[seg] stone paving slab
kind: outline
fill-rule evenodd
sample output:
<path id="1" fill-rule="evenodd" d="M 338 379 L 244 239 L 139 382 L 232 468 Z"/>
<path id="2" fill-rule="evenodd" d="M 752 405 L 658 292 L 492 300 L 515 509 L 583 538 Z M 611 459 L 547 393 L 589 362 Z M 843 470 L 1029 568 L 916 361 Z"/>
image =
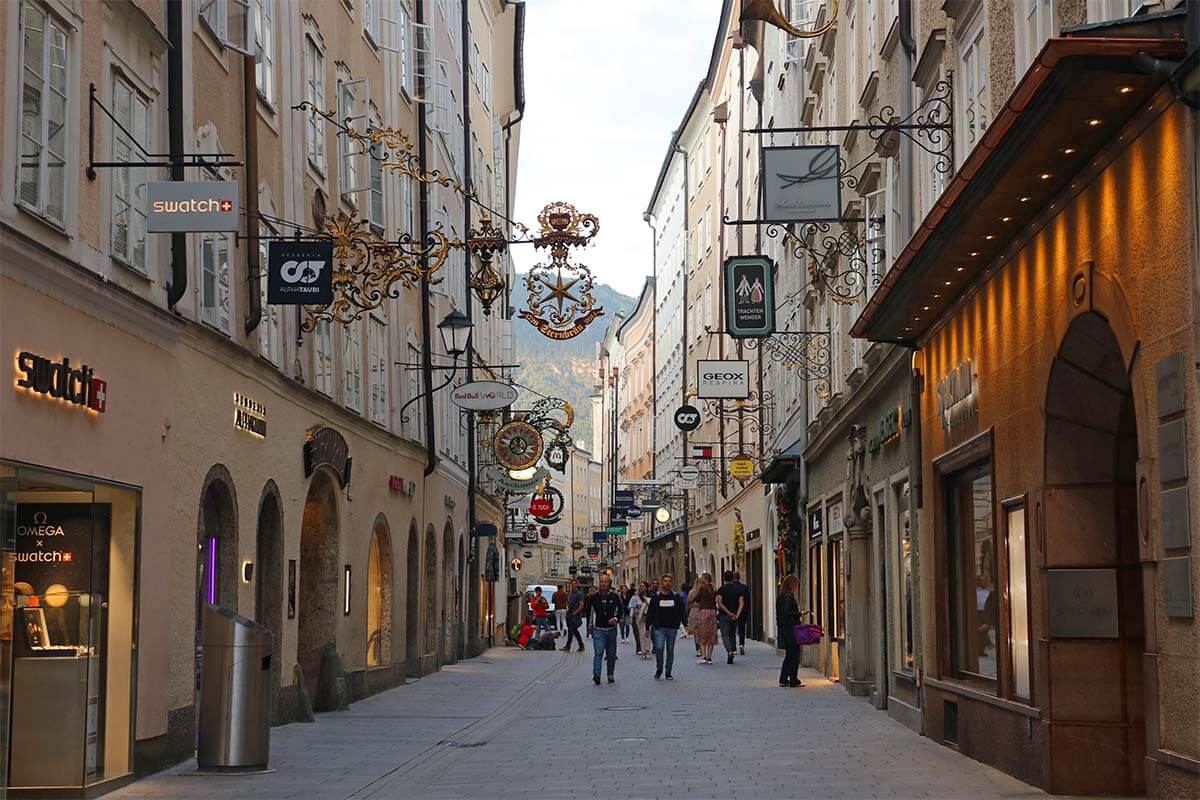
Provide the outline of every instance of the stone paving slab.
<path id="1" fill-rule="evenodd" d="M 761 798 L 1045 798 L 1041 791 L 917 735 L 814 673 L 803 674 L 805 688 L 784 690 L 777 686 L 779 657 L 773 648 L 755 644 L 734 664 L 696 665 L 690 640 L 680 641 L 674 682 L 653 680 L 653 662 L 639 661 L 630 644 L 621 644 L 616 684 L 591 684 L 591 653 L 529 652 L 504 647 L 355 704 L 350 711 L 319 715 L 316 723 L 287 725 L 272 730 L 270 774 L 250 776 L 196 775 L 194 761 L 142 780 L 108 796 L 116 800 L 365 800 L 506 798 L 643 800 L 684 797 L 757 800 Z"/>

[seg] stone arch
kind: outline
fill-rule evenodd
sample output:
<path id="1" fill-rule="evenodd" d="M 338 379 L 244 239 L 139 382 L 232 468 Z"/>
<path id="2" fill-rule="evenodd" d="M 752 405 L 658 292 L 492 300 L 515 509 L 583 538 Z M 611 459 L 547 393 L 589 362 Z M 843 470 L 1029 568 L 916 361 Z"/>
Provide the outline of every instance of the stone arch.
<path id="1" fill-rule="evenodd" d="M 366 664 L 368 668 L 389 665 L 392 660 L 392 609 L 393 563 L 390 533 L 385 514 L 380 513 L 375 520 L 370 538 L 368 555 L 367 586 Z"/>
<path id="2" fill-rule="evenodd" d="M 320 653 L 327 644 L 337 644 L 336 637 L 340 604 L 338 564 L 339 556 L 339 515 L 338 498 L 340 482 L 335 473 L 327 467 L 321 466 L 313 473 L 305 502 L 300 540 L 297 661 L 303 672 L 306 684 L 312 692 L 320 683 Z"/>
<path id="3" fill-rule="evenodd" d="M 414 517 L 410 524 L 406 552 L 406 576 L 405 595 L 406 599 L 405 620 L 405 657 L 407 674 L 414 675 L 419 674 L 419 663 L 421 651 L 420 618 L 420 545 L 417 522 Z"/>
<path id="4" fill-rule="evenodd" d="M 277 486 L 273 479 L 269 479 L 262 490 L 258 506 L 254 571 L 255 607 L 255 620 L 270 629 L 272 638 L 271 686 L 273 723 L 283 721 L 275 706 L 282 680 L 282 655 L 284 534 L 283 503 Z"/>
<path id="5" fill-rule="evenodd" d="M 194 614 L 196 653 L 194 665 L 194 687 L 198 693 L 203 665 L 200 647 L 203 635 L 202 624 L 204 606 L 210 603 L 236 611 L 238 607 L 238 520 L 236 494 L 231 474 L 223 464 L 216 464 L 210 468 L 202 484 L 198 511 L 196 576 Z"/>
<path id="6" fill-rule="evenodd" d="M 429 524 L 425 532 L 422 561 L 423 571 L 421 583 L 424 603 L 423 651 L 421 657 L 435 663 L 438 653 L 438 599 L 439 587 L 437 561 L 437 540 L 434 526 Z"/>
<path id="7" fill-rule="evenodd" d="M 1145 590 L 1138 533 L 1139 505 L 1137 474 L 1139 436 L 1130 350 L 1125 350 L 1107 316 L 1094 309 L 1090 280 L 1068 299 L 1076 304 L 1051 363 L 1044 406 L 1043 509 L 1034 515 L 1040 535 L 1033 537 L 1045 568 L 1043 581 L 1075 579 L 1072 573 L 1111 576 L 1116 606 L 1111 636 L 1083 640 L 1055 629 L 1056 604 L 1072 602 L 1045 592 L 1048 619 L 1043 658 L 1033 659 L 1035 690 L 1049 714 L 1054 758 L 1050 762 L 1050 790 L 1055 793 L 1140 795 L 1144 789 L 1146 705 L 1143 666 L 1147 640 L 1144 619 L 1154 619 L 1153 592 Z M 1115 756 L 1086 771 L 1079 768 L 1099 743 Z M 1064 722 L 1076 731 L 1070 736 L 1056 734 Z"/>

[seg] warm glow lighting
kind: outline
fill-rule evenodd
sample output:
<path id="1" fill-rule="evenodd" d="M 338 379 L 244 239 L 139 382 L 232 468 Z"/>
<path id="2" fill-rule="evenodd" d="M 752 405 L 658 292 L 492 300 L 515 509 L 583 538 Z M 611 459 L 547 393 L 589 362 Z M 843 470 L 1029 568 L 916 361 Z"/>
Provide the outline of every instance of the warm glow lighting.
<path id="1" fill-rule="evenodd" d="M 47 587 L 44 593 L 43 600 L 48 607 L 55 608 L 60 608 L 66 605 L 70 595 L 68 590 L 63 584 L 55 583 Z"/>
<path id="2" fill-rule="evenodd" d="M 1076 149 L 1072 147 L 1065 147 L 1060 151 L 1066 155 L 1070 155 L 1076 152 Z"/>
<path id="3" fill-rule="evenodd" d="M 1095 118 L 1087 120 L 1087 124 L 1092 127 L 1096 127 L 1102 124 L 1102 120 Z"/>
<path id="4" fill-rule="evenodd" d="M 1019 201 L 1023 203 L 1028 202 L 1032 199 L 1028 196 L 1020 196 Z"/>
<path id="5" fill-rule="evenodd" d="M 996 236 L 989 234 L 984 236 L 985 240 L 993 240 Z"/>
<path id="6" fill-rule="evenodd" d="M 1001 218 L 1001 222 L 1007 223 L 1012 221 L 1012 217 L 1008 216 L 1006 216 Z"/>
<path id="7" fill-rule="evenodd" d="M 932 295 L 934 299 L 936 299 L 940 298 L 940 294 L 936 293 Z"/>
<path id="8" fill-rule="evenodd" d="M 979 251 L 971 251 L 969 254 L 970 257 L 976 257 L 980 255 Z"/>
<path id="9" fill-rule="evenodd" d="M 1052 173 L 1050 173 L 1046 172 L 1039 175 L 1040 179 L 1044 180 L 1048 180 L 1052 177 Z"/>
<path id="10" fill-rule="evenodd" d="M 1134 90 L 1132 86 L 1124 85 L 1117 88 L 1120 94 L 1128 94 L 1133 92 Z"/>
<path id="11" fill-rule="evenodd" d="M 944 285 L 947 286 L 951 286 L 953 282 L 949 281 L 945 281 Z"/>

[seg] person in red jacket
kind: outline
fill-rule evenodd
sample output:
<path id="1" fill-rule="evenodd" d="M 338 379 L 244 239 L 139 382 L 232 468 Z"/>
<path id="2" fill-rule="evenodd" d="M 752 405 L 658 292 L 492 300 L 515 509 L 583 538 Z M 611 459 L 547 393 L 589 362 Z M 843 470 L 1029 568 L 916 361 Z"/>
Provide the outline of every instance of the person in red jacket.
<path id="1" fill-rule="evenodd" d="M 536 630 L 530 617 L 526 617 L 519 632 L 517 641 L 520 648 L 524 650 L 535 634 Z"/>
<path id="2" fill-rule="evenodd" d="M 534 619 L 534 623 L 539 632 L 544 631 L 549 629 L 549 622 L 548 611 L 549 605 L 548 600 L 544 596 L 541 587 L 536 587 L 534 595 L 529 602 L 529 607 L 533 614 Z"/>

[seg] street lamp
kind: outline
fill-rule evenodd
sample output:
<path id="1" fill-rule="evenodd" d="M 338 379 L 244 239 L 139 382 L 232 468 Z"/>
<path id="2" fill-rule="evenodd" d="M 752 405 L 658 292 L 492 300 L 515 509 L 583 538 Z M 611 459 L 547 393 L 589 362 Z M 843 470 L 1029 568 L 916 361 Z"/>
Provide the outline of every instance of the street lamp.
<path id="1" fill-rule="evenodd" d="M 456 360 L 466 352 L 474 324 L 459 309 L 453 309 L 437 326 L 446 352 Z"/>

